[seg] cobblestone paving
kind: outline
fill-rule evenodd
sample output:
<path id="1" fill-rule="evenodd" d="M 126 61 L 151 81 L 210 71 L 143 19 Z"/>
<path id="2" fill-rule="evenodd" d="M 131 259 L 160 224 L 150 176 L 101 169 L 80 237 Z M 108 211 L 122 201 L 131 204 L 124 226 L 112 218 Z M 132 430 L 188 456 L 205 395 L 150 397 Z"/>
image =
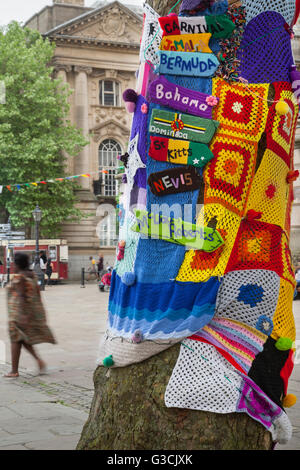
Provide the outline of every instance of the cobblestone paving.
<path id="1" fill-rule="evenodd" d="M 47 395 L 52 403 L 59 403 L 83 411 L 89 412 L 94 392 L 92 389 L 66 382 L 64 383 L 46 382 L 43 380 L 43 376 L 36 377 L 23 371 L 20 371 L 21 375 L 19 379 L 12 381 L 16 386 L 29 391 L 31 389 L 37 390 Z M 6 366 L 1 366 L 0 371 L 1 375 L 10 369 Z"/>

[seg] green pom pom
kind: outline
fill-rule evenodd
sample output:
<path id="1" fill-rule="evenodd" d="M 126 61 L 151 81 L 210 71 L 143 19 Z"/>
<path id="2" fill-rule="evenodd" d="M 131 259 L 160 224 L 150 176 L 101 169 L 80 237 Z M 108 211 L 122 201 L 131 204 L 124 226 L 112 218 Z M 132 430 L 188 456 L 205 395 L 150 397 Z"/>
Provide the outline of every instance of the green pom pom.
<path id="1" fill-rule="evenodd" d="M 293 344 L 293 342 L 290 338 L 282 337 L 280 338 L 279 338 L 275 345 L 276 348 L 281 351 L 286 351 L 291 349 Z"/>
<path id="2" fill-rule="evenodd" d="M 113 356 L 111 355 L 107 357 L 103 360 L 103 363 L 104 367 L 108 367 L 106 368 L 113 366 L 114 364 Z"/>

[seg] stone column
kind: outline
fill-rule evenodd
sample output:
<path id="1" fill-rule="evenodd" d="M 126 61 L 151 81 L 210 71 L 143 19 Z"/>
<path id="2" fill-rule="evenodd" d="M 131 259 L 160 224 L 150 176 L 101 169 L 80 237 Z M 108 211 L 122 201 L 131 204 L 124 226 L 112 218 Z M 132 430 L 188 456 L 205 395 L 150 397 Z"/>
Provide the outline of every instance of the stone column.
<path id="1" fill-rule="evenodd" d="M 92 73 L 92 68 L 80 66 L 75 66 L 74 70 L 76 74 L 75 81 L 75 112 L 76 126 L 82 130 L 84 136 L 88 139 L 89 137 L 89 113 L 88 90 L 88 75 Z M 90 173 L 89 150 L 89 145 L 86 145 L 74 161 L 74 169 L 76 174 Z M 90 187 L 90 182 L 88 178 L 80 178 L 80 184 L 84 190 L 88 190 Z"/>
<path id="2" fill-rule="evenodd" d="M 68 84 L 67 76 L 67 73 L 69 73 L 73 70 L 71 65 L 59 64 L 55 64 L 54 70 L 56 75 L 56 79 L 61 79 L 62 83 L 62 87 L 63 86 Z M 68 155 L 64 150 L 63 154 L 65 158 L 65 162 L 67 174 L 72 175 L 74 171 L 74 167 L 73 158 Z M 69 116 L 65 118 L 64 123 L 69 117 Z"/>

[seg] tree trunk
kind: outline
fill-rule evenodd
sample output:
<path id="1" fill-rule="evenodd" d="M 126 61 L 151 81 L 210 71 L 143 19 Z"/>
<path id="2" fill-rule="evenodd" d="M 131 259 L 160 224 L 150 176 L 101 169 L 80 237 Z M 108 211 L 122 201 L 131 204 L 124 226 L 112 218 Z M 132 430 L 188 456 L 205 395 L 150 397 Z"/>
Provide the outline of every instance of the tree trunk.
<path id="1" fill-rule="evenodd" d="M 164 393 L 179 353 L 180 344 L 175 346 L 143 362 L 128 367 L 111 369 L 109 378 L 105 367 L 98 367 L 94 375 L 95 393 L 88 420 L 84 428 L 77 449 L 82 450 L 270 450 L 272 446 L 271 434 L 261 425 L 245 414 L 237 413 L 224 415 L 184 409 L 166 408 L 164 401 Z"/>
<path id="2" fill-rule="evenodd" d="M 180 345 L 178 344 L 169 349 L 143 362 L 122 368 L 111 369 L 107 377 L 107 370 L 103 367 L 97 367 L 94 376 L 95 393 L 88 420 L 84 428 L 77 449 L 82 450 L 270 450 L 272 446 L 271 434 L 260 424 L 245 414 L 240 413 L 224 414 L 218 414 L 185 409 L 167 408 L 164 402 L 164 395 L 166 388 L 179 354 Z M 177 0 L 148 0 L 149 4 L 162 16 L 167 15 Z M 236 0 L 230 0 L 229 4 L 237 4 Z M 178 13 L 179 5 L 172 12 Z"/>

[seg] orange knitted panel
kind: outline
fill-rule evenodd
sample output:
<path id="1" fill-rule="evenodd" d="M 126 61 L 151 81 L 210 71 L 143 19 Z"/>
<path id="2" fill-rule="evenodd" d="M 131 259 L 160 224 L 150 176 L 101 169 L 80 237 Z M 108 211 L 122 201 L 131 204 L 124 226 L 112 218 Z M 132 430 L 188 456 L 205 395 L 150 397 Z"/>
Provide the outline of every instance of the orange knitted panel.
<path id="1" fill-rule="evenodd" d="M 235 137 L 221 134 L 219 131 L 210 147 L 214 155 L 214 159 L 208 164 L 204 173 L 205 185 L 205 194 L 204 203 L 219 203 L 238 215 L 243 215 L 250 185 L 254 174 L 257 151 L 257 143 Z"/>
<path id="2" fill-rule="evenodd" d="M 219 132 L 232 136 L 243 138 L 257 143 L 265 129 L 268 113 L 268 105 L 267 101 L 269 90 L 269 84 L 260 84 L 256 85 L 252 84 L 247 85 L 239 83 L 229 83 L 222 79 L 218 78 L 213 78 L 213 84 L 212 95 L 219 97 L 219 104 L 214 108 L 213 115 L 213 119 L 220 122 L 219 128 Z"/>

